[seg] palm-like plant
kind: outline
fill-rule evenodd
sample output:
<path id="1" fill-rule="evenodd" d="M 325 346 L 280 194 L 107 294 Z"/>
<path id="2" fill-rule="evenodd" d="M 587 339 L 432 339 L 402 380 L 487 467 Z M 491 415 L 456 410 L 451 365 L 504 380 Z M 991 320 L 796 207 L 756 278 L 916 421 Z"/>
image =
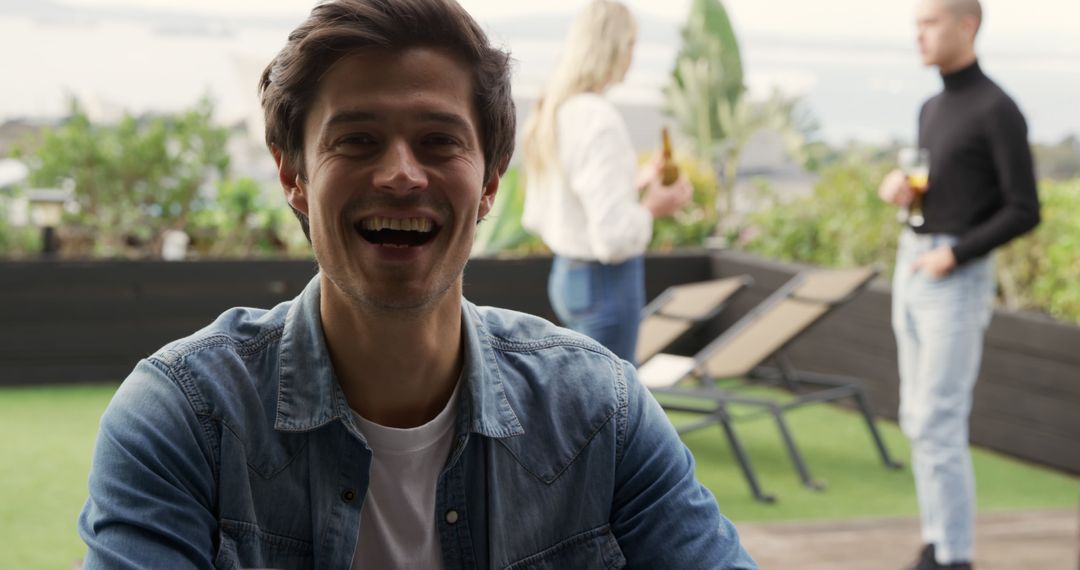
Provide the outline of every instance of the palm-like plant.
<path id="1" fill-rule="evenodd" d="M 664 90 L 666 112 L 671 116 L 699 159 L 714 166 L 724 207 L 721 218 L 729 218 L 734 212 L 734 188 L 740 156 L 747 143 L 755 133 L 766 130 L 779 134 L 794 157 L 801 158 L 806 133 L 814 128 L 812 122 L 799 115 L 796 108 L 797 100 L 775 93 L 766 102 L 754 103 L 747 100 L 742 61 L 737 38 L 726 10 L 719 0 L 694 0 L 687 23 L 683 30 L 683 44 L 676 59 L 671 82 Z"/>
<path id="2" fill-rule="evenodd" d="M 681 131 L 691 137 L 697 152 L 701 158 L 711 158 L 712 144 L 725 136 L 716 104 L 722 100 L 733 106 L 741 99 L 745 91 L 742 61 L 737 38 L 726 11 L 719 0 L 694 0 L 687 23 L 682 32 L 683 43 L 677 56 L 671 84 L 665 91 L 668 110 L 678 124 Z"/>
<path id="3" fill-rule="evenodd" d="M 805 144 L 808 133 L 816 129 L 816 123 L 810 118 L 800 113 L 797 98 L 784 96 L 780 91 L 774 91 L 768 100 L 752 103 L 742 96 L 733 105 L 724 100 L 716 103 L 720 126 L 726 137 L 714 144 L 712 160 L 717 170 L 718 183 L 724 199 L 725 215 L 734 213 L 734 188 L 738 173 L 739 160 L 747 144 L 754 135 L 760 132 L 771 132 L 779 137 L 789 155 L 799 163 L 805 162 Z"/>

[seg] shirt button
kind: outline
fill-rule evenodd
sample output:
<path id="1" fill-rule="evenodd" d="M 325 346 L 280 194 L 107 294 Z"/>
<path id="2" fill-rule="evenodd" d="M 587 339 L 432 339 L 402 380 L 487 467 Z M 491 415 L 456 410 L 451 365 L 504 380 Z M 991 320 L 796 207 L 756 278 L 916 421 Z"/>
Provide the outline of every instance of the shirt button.
<path id="1" fill-rule="evenodd" d="M 459 513 L 455 510 L 450 510 L 446 512 L 445 519 L 447 523 L 452 525 L 456 523 L 459 518 Z"/>
<path id="2" fill-rule="evenodd" d="M 343 502 L 350 503 L 354 501 L 356 497 L 356 491 L 352 489 L 346 489 L 341 493 L 341 498 Z"/>

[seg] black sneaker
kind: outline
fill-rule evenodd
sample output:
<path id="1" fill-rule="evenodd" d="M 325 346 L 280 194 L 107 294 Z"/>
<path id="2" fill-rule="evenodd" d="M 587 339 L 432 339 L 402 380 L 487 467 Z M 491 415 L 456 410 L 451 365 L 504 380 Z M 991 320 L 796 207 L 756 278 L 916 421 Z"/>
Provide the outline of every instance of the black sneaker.
<path id="1" fill-rule="evenodd" d="M 973 570 L 973 565 L 968 562 L 957 562 L 946 564 L 941 564 L 934 561 L 928 566 L 920 566 L 919 570 Z"/>
<path id="2" fill-rule="evenodd" d="M 946 564 L 941 564 L 936 561 L 935 552 L 935 548 L 933 544 L 928 544 L 923 547 L 916 564 L 911 570 L 973 570 L 973 565 L 969 562 L 957 562 Z"/>
<path id="3" fill-rule="evenodd" d="M 923 547 L 914 566 L 910 566 L 907 570 L 931 570 L 937 567 L 935 556 L 935 546 L 932 544 L 926 544 Z"/>

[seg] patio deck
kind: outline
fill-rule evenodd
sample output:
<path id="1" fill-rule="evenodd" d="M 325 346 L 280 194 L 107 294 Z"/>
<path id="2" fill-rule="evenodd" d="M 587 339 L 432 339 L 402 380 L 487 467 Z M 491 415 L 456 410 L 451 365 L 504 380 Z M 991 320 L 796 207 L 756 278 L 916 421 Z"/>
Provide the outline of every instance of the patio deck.
<path id="1" fill-rule="evenodd" d="M 917 519 L 891 518 L 853 521 L 751 524 L 738 525 L 743 543 L 763 570 L 900 570 L 911 564 L 921 546 Z M 977 552 L 975 567 L 979 570 L 1016 570 L 1025 569 L 1066 570 L 1080 568 L 1080 511 L 1073 509 L 982 514 L 978 517 L 976 530 Z"/>

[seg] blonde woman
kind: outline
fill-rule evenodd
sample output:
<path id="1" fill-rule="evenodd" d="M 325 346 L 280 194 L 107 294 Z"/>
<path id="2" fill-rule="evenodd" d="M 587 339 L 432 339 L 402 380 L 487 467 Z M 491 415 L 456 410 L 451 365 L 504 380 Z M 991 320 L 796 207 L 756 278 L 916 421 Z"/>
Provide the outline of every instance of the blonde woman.
<path id="1" fill-rule="evenodd" d="M 549 299 L 562 324 L 596 339 L 624 359 L 633 361 L 637 337 L 639 316 L 645 300 L 643 254 L 651 238 L 653 219 L 670 216 L 691 198 L 690 183 L 684 178 L 669 186 L 660 185 L 657 164 L 650 164 L 638 171 L 636 157 L 625 122 L 613 104 L 604 95 L 609 88 L 623 80 L 631 64 L 637 25 L 626 5 L 610 0 L 593 0 L 574 21 L 560 61 L 525 129 L 524 147 L 527 188 L 523 225 L 531 232 L 540 236 L 555 256 L 548 284 Z"/>

